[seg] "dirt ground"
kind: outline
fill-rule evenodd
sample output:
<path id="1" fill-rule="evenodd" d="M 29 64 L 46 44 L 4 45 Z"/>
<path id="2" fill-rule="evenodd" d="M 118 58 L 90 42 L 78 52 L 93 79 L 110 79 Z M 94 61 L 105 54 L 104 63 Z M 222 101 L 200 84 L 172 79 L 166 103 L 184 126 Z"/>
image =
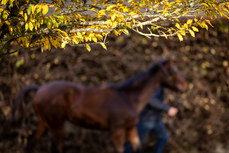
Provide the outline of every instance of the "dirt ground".
<path id="1" fill-rule="evenodd" d="M 155 38 L 149 39 L 133 33 L 129 36 L 125 35 L 118 37 L 110 37 L 107 51 L 96 45 L 92 47 L 92 51 L 88 52 L 82 47 L 68 47 L 64 50 L 53 50 L 42 53 L 38 50 L 24 50 L 17 56 L 7 55 L 0 59 L 0 125 L 4 124 L 6 115 L 10 112 L 12 103 L 19 91 L 28 85 L 36 84 L 41 85 L 53 80 L 66 80 L 90 86 L 95 86 L 104 85 L 110 83 L 119 83 L 141 71 L 145 70 L 157 56 L 162 56 L 170 58 L 185 78 L 189 85 L 188 91 L 182 95 L 166 90 L 168 104 L 179 108 L 179 113 L 174 119 L 164 115 L 164 122 L 165 122 L 171 137 L 169 142 L 164 152 L 169 153 L 229 153 L 229 22 L 225 20 L 219 20 L 213 24 L 215 27 L 208 30 L 201 30 L 197 33 L 195 38 L 187 36 L 182 43 L 176 37 L 167 39 L 161 38 Z M 64 142 L 64 148 L 66 153 L 114 153 L 115 151 L 108 132 L 94 131 L 77 127 L 67 122 L 65 127 Z M 24 119 L 16 126 L 9 128 L 0 127 L 0 153 L 23 153 L 23 150 L 27 143 L 27 137 L 37 129 L 37 119 L 33 112 L 32 104 L 29 98 L 25 106 L 26 113 Z M 51 139 L 49 134 L 37 143 L 33 150 L 34 153 L 40 152 L 45 153 L 50 152 Z M 148 138 L 143 147 L 143 152 L 147 153 L 151 153 L 155 139 L 152 133 Z"/>

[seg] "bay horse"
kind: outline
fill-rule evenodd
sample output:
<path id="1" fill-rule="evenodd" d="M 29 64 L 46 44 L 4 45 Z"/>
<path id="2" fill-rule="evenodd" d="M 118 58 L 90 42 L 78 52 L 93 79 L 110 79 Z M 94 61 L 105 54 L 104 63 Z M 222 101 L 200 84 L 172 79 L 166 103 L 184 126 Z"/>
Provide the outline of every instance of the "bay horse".
<path id="1" fill-rule="evenodd" d="M 57 149 L 57 152 L 62 153 L 62 134 L 65 121 L 68 121 L 78 126 L 86 128 L 104 130 L 108 130 L 111 134 L 112 141 L 117 152 L 122 153 L 124 149 L 124 145 L 127 139 L 136 153 L 140 148 L 140 143 L 137 131 L 137 126 L 140 113 L 147 104 L 155 90 L 160 86 L 179 91 L 185 91 L 187 87 L 185 80 L 178 74 L 177 69 L 173 66 L 169 60 L 161 59 L 153 64 L 151 67 L 122 83 L 118 84 L 111 84 L 99 87 L 88 87 L 65 81 L 55 81 L 39 86 L 28 86 L 19 93 L 12 109 L 12 118 L 14 118 L 16 110 L 22 111 L 23 102 L 26 95 L 31 91 L 35 89 L 36 93 L 33 100 L 33 106 L 37 117 L 39 121 L 39 124 L 35 139 L 39 139 L 45 132 L 49 130 L 54 138 Z"/>

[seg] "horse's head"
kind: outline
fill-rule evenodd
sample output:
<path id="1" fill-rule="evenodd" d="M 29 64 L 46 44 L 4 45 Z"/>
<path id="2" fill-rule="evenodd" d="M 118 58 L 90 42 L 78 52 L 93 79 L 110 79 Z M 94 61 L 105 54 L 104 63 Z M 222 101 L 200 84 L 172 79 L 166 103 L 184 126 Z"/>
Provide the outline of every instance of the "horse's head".
<path id="1" fill-rule="evenodd" d="M 183 92 L 187 90 L 187 84 L 183 77 L 179 74 L 177 68 L 171 64 L 170 60 L 165 59 L 161 59 L 155 64 L 158 66 L 159 70 L 160 71 L 162 75 L 160 76 L 161 82 L 161 86 L 169 88 L 173 90 L 174 90 L 178 91 Z"/>

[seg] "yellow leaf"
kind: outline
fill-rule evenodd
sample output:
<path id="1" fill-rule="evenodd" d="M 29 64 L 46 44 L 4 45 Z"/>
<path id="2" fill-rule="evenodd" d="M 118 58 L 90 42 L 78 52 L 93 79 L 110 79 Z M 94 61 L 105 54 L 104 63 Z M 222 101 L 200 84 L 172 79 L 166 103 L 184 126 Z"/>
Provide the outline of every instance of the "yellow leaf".
<path id="1" fill-rule="evenodd" d="M 59 8 L 57 6 L 55 9 L 55 13 L 58 13 Z"/>
<path id="2" fill-rule="evenodd" d="M 106 10 L 110 10 L 117 5 L 109 5 L 106 9 Z"/>
<path id="3" fill-rule="evenodd" d="M 215 27 L 211 24 L 210 20 L 205 20 L 211 27 Z"/>
<path id="4" fill-rule="evenodd" d="M 203 28 L 207 28 L 205 29 L 208 30 L 208 26 L 207 25 L 204 21 L 198 24 Z"/>
<path id="5" fill-rule="evenodd" d="M 42 13 L 43 15 L 47 14 L 49 9 L 48 5 L 43 5 L 42 9 L 43 9 Z"/>
<path id="6" fill-rule="evenodd" d="M 2 0 L 1 4 L 6 5 L 6 3 L 9 1 L 7 0 Z"/>
<path id="7" fill-rule="evenodd" d="M 23 15 L 23 10 L 20 10 L 19 13 L 22 17 Z"/>
<path id="8" fill-rule="evenodd" d="M 75 44 L 79 44 L 79 43 L 78 39 L 74 38 L 72 40 Z"/>
<path id="9" fill-rule="evenodd" d="M 135 24 L 135 19 L 133 17 L 132 20 L 133 24 Z"/>
<path id="10" fill-rule="evenodd" d="M 131 29 L 131 24 L 132 23 L 128 22 L 127 21 L 126 26 Z"/>
<path id="11" fill-rule="evenodd" d="M 222 15 L 227 18 L 228 20 L 229 18 L 229 16 L 228 16 L 224 14 Z M 212 27 L 213 27 L 213 26 L 212 25 Z"/>
<path id="12" fill-rule="evenodd" d="M 29 24 L 27 22 L 25 25 L 25 30 L 27 31 L 29 27 Z"/>
<path id="13" fill-rule="evenodd" d="M 112 20 L 108 20 L 104 22 L 106 23 L 105 24 L 109 26 L 112 22 L 110 21 Z"/>
<path id="14" fill-rule="evenodd" d="M 91 51 L 91 47 L 87 44 L 86 45 L 86 49 L 90 52 Z"/>
<path id="15" fill-rule="evenodd" d="M 206 3 L 202 3 L 200 4 L 208 8 L 209 7 Z"/>
<path id="16" fill-rule="evenodd" d="M 77 36 L 80 38 L 83 38 L 82 34 L 79 32 L 77 32 Z"/>
<path id="17" fill-rule="evenodd" d="M 166 34 L 167 33 L 162 32 L 164 37 L 167 39 L 168 38 Z"/>
<path id="18" fill-rule="evenodd" d="M 104 43 L 100 43 L 102 47 L 106 50 L 107 50 L 107 48 L 105 44 Z"/>
<path id="19" fill-rule="evenodd" d="M 193 38 L 194 36 L 195 38 L 195 33 L 190 29 L 189 28 L 189 32 Z"/>
<path id="20" fill-rule="evenodd" d="M 197 28 L 194 26 L 192 26 L 192 30 L 196 32 L 199 32 L 198 28 Z"/>
<path id="21" fill-rule="evenodd" d="M 96 37 L 92 37 L 92 40 L 95 42 L 97 42 L 97 38 Z"/>
<path id="22" fill-rule="evenodd" d="M 116 16 L 115 12 L 114 14 L 111 15 L 111 21 L 114 21 Z"/>
<path id="23" fill-rule="evenodd" d="M 191 25 L 193 20 L 192 19 L 188 19 L 187 24 Z"/>
<path id="24" fill-rule="evenodd" d="M 48 38 L 46 37 L 44 44 L 44 48 L 45 46 L 49 51 L 51 48 L 51 46 Z"/>
<path id="25" fill-rule="evenodd" d="M 10 22 L 9 21 L 5 21 L 5 23 L 9 26 L 10 26 Z"/>
<path id="26" fill-rule="evenodd" d="M 123 31 L 127 36 L 129 33 L 130 32 L 126 29 L 123 29 Z"/>
<path id="27" fill-rule="evenodd" d="M 29 28 L 32 32 L 33 29 L 33 25 L 32 22 L 29 22 Z"/>
<path id="28" fill-rule="evenodd" d="M 183 38 L 181 34 L 179 33 L 177 33 L 177 35 L 180 41 L 183 41 Z"/>
<path id="29" fill-rule="evenodd" d="M 10 35 L 11 34 L 13 33 L 13 29 L 12 26 L 9 26 Z"/>
<path id="30" fill-rule="evenodd" d="M 167 7 L 166 7 L 163 12 L 163 16 L 166 12 L 167 10 Z"/>
<path id="31" fill-rule="evenodd" d="M 25 41 L 25 45 L 28 49 L 29 45 L 29 41 Z"/>
<path id="32" fill-rule="evenodd" d="M 117 36 L 121 34 L 121 32 L 119 32 L 116 30 L 114 30 L 113 33 Z"/>
<path id="33" fill-rule="evenodd" d="M 188 27 L 189 27 L 187 23 L 186 23 L 182 26 L 180 27 L 188 29 Z"/>
<path id="34" fill-rule="evenodd" d="M 179 24 L 177 22 L 175 25 L 179 30 L 181 28 Z"/>
<path id="35" fill-rule="evenodd" d="M 37 13 L 41 12 L 41 5 L 36 5 L 35 8 Z"/>
<path id="36" fill-rule="evenodd" d="M 26 23 L 27 21 L 28 17 L 26 13 L 24 13 L 24 19 Z"/>
<path id="37" fill-rule="evenodd" d="M 89 37 L 88 36 L 84 36 L 85 41 L 88 42 L 89 41 Z"/>
<path id="38" fill-rule="evenodd" d="M 103 17 L 101 16 L 105 15 L 105 10 L 101 10 L 97 12 L 98 16 L 99 17 Z"/>
<path id="39" fill-rule="evenodd" d="M 185 36 L 186 35 L 186 31 L 184 30 L 182 30 L 180 31 L 181 35 Z"/>
<path id="40" fill-rule="evenodd" d="M 99 34 L 96 35 L 96 36 L 99 40 L 103 40 L 103 36 Z"/>
<path id="41" fill-rule="evenodd" d="M 118 25 L 116 21 L 113 21 L 111 25 L 113 29 L 114 28 L 118 26 L 116 25 Z"/>
<path id="42" fill-rule="evenodd" d="M 35 9 L 36 7 L 33 5 L 31 5 L 31 11 L 33 15 L 35 11 Z"/>
<path id="43" fill-rule="evenodd" d="M 61 48 L 65 48 L 65 47 L 67 43 L 66 41 L 63 41 L 61 45 Z"/>
<path id="44" fill-rule="evenodd" d="M 143 28 L 143 26 L 141 22 L 138 22 L 138 26 L 139 25 L 142 30 Z"/>
<path id="45" fill-rule="evenodd" d="M 68 37 L 68 34 L 66 32 L 59 29 L 55 29 L 53 30 L 57 31 L 61 33 L 66 37 Z"/>
<path id="46" fill-rule="evenodd" d="M 132 16 L 137 15 L 135 14 L 137 13 L 133 12 L 128 13 Z"/>

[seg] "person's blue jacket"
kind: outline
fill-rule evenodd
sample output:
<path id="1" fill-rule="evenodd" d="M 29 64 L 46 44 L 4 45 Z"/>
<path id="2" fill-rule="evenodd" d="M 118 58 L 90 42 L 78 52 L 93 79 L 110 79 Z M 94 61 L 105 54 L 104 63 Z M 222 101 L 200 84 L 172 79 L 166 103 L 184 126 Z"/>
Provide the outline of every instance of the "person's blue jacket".
<path id="1" fill-rule="evenodd" d="M 164 88 L 158 88 L 155 92 L 147 105 L 144 109 L 141 114 L 141 117 L 140 118 L 144 120 L 154 121 L 162 118 L 161 114 L 163 113 L 161 112 L 168 112 L 169 108 L 171 107 L 163 103 L 164 101 Z"/>

